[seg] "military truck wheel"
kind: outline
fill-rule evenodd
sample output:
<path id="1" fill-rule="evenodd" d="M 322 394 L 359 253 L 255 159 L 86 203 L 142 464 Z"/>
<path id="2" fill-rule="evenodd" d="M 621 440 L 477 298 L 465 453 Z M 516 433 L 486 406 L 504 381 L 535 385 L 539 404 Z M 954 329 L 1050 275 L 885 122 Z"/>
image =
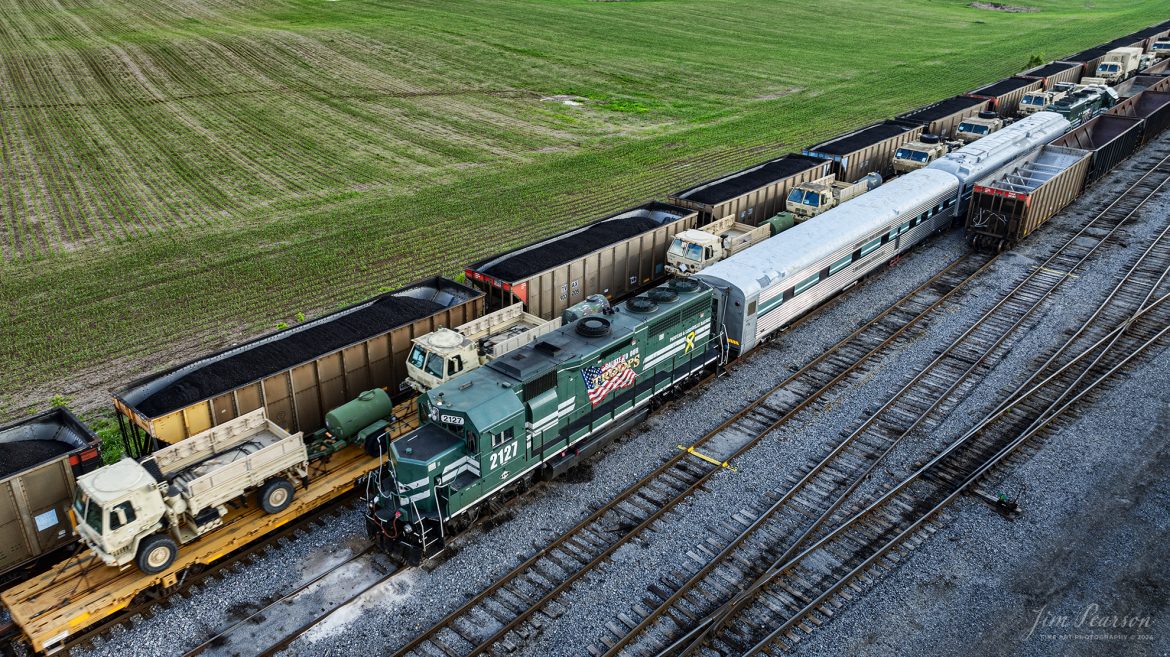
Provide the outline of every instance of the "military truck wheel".
<path id="1" fill-rule="evenodd" d="M 154 574 L 164 571 L 172 565 L 177 557 L 178 545 L 170 537 L 163 534 L 155 534 L 141 541 L 137 552 L 136 563 L 141 571 L 148 574 Z"/>
<path id="2" fill-rule="evenodd" d="M 294 494 L 294 486 L 285 478 L 275 478 L 266 482 L 261 488 L 258 494 L 260 505 L 267 514 L 274 514 L 284 510 L 291 504 Z"/>

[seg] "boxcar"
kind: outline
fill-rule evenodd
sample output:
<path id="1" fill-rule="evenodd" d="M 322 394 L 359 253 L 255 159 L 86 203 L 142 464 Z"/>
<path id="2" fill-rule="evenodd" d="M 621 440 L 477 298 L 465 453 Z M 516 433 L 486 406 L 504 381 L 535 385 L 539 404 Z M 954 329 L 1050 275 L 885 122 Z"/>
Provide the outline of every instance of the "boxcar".
<path id="1" fill-rule="evenodd" d="M 734 214 L 739 222 L 756 225 L 784 210 L 786 196 L 793 186 L 829 175 L 831 163 L 822 159 L 798 154 L 788 154 L 725 176 L 699 184 L 669 196 L 668 201 L 682 207 L 694 210 L 698 213 L 698 225 L 704 225 Z"/>
<path id="2" fill-rule="evenodd" d="M 75 542 L 69 512 L 73 497 L 76 477 L 101 466 L 98 437 L 65 408 L 55 409 L 0 427 L 0 582 L 16 579 L 42 562 L 50 563 L 62 548 Z"/>
<path id="3" fill-rule="evenodd" d="M 1086 178 L 1086 185 L 1096 181 L 1133 153 L 1140 142 L 1142 130 L 1142 119 L 1129 116 L 1120 116 L 1112 114 L 1103 114 L 1096 117 L 1054 141 L 1054 145 L 1071 147 L 1089 151 L 1091 155 L 1089 168 Z"/>
<path id="4" fill-rule="evenodd" d="M 922 125 L 898 120 L 882 121 L 803 149 L 801 154 L 833 161 L 833 171 L 839 180 L 854 183 L 871 172 L 879 172 L 885 179 L 893 176 L 893 155 L 899 146 L 915 139 L 924 131 Z"/>
<path id="5" fill-rule="evenodd" d="M 1029 92 L 1042 88 L 1044 80 L 1037 78 L 1013 76 L 968 92 L 969 96 L 990 100 L 990 107 L 1004 117 L 1011 117 L 1017 113 L 1021 99 Z"/>
<path id="6" fill-rule="evenodd" d="M 619 212 L 589 224 L 472 264 L 465 271 L 467 282 L 486 293 L 489 309 L 503 308 L 518 302 L 524 303 L 527 311 L 545 319 L 557 318 L 567 308 L 594 294 L 603 294 L 611 299 L 620 298 L 665 279 L 666 252 L 675 234 L 696 226 L 698 214 L 694 210 L 660 202 L 652 202 Z"/>
<path id="7" fill-rule="evenodd" d="M 958 125 L 963 119 L 976 115 L 987 108 L 990 102 L 986 99 L 968 96 L 956 96 L 898 115 L 896 119 L 907 122 L 921 124 L 925 132 L 938 135 L 945 139 L 953 139 Z"/>
<path id="8" fill-rule="evenodd" d="M 478 290 L 435 276 L 302 324 L 187 363 L 137 381 L 115 394 L 114 399 L 129 451 L 141 455 L 155 448 L 154 440 L 171 444 L 263 406 L 271 419 L 287 431 L 309 433 L 323 426 L 324 414 L 370 388 L 383 387 L 395 394 L 406 375 L 405 360 L 412 339 L 443 326 L 456 326 L 483 315 L 484 297 Z"/>
<path id="9" fill-rule="evenodd" d="M 1136 117 L 1143 120 L 1140 144 L 1145 144 L 1160 135 L 1170 124 L 1170 92 L 1164 91 L 1151 91 L 1147 90 L 1121 102 L 1106 113 L 1122 116 Z"/>
<path id="10" fill-rule="evenodd" d="M 1030 155 L 1006 166 L 975 186 L 965 223 L 967 238 L 974 246 L 998 249 L 1021 240 L 1074 200 L 1082 191 L 1089 165 L 1090 153 L 1079 149 L 1047 145 Z"/>

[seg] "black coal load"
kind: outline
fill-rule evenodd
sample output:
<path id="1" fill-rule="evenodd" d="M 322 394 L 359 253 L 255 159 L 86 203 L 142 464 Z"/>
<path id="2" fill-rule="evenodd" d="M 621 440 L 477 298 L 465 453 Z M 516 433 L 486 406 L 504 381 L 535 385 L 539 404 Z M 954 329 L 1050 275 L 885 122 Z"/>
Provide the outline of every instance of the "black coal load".
<path id="1" fill-rule="evenodd" d="M 769 184 L 817 166 L 824 163 L 824 159 L 794 154 L 790 154 L 770 161 L 761 166 L 746 169 L 721 181 L 690 192 L 684 192 L 681 197 L 698 203 L 715 204 L 732 199 Z"/>
<path id="2" fill-rule="evenodd" d="M 53 459 L 74 449 L 74 446 L 61 441 L 36 439 L 18 441 L 0 442 L 0 479 L 28 468 Z"/>
<path id="3" fill-rule="evenodd" d="M 442 310 L 444 306 L 433 301 L 403 296 L 387 296 L 365 307 L 308 328 L 290 330 L 267 339 L 247 349 L 208 363 L 176 379 L 139 403 L 136 409 L 148 417 L 157 417 L 281 371 L 328 353 L 385 332 L 396 327 Z"/>
<path id="4" fill-rule="evenodd" d="M 651 230 L 663 224 L 653 218 L 647 216 L 614 219 L 601 221 L 574 232 L 552 239 L 547 243 L 520 251 L 510 256 L 504 257 L 480 270 L 484 274 L 503 281 L 516 282 L 543 271 L 569 262 L 594 251 Z"/>

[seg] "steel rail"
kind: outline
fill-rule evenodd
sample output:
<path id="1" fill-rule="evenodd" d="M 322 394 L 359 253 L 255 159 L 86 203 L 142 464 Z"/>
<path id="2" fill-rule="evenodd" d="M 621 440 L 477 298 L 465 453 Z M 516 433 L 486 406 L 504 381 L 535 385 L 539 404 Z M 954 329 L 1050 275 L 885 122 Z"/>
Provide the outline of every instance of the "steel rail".
<path id="1" fill-rule="evenodd" d="M 193 648 L 184 653 L 184 657 L 194 657 L 200 654 L 233 631 L 282 603 L 287 601 L 346 566 L 373 552 L 375 546 L 371 544 L 359 552 L 352 555 L 340 563 L 320 573 L 293 590 L 282 595 L 270 603 L 219 631 L 215 635 Z"/>
<path id="2" fill-rule="evenodd" d="M 458 608 L 393 653 L 393 657 L 403 657 L 415 650 L 526 571 L 546 555 L 603 517 L 611 510 L 679 463 L 692 457 L 686 452 L 679 452 L 642 479 L 628 487 L 612 500 L 563 534 Z M 838 342 L 780 383 L 774 386 L 696 441 L 695 446 L 704 444 L 748 415 L 775 394 L 807 374 L 897 310 L 902 304 L 925 291 L 973 256 L 967 254 L 953 262 L 848 336 Z M 482 653 L 603 561 L 618 548 L 630 540 L 696 490 L 721 468 L 712 465 L 697 480 L 604 550 L 595 558 L 572 574 L 485 641 L 480 642 L 464 657 L 473 657 Z M 770 423 L 731 455 L 728 460 L 732 460 L 748 450 L 797 412 L 806 407 L 913 326 L 978 273 L 984 271 L 996 258 L 991 257 L 958 284 L 880 343 L 776 420 Z"/>
<path id="3" fill-rule="evenodd" d="M 849 581 L 868 568 L 945 507 L 1010 455 L 1073 405 L 1110 378 L 1132 360 L 1170 333 L 1170 326 L 1165 326 L 1153 336 L 1137 347 L 1072 398 L 1056 409 L 1039 425 L 1015 438 L 968 476 L 947 496 L 864 561 L 849 572 L 827 590 L 809 603 L 782 625 L 771 632 L 746 652 L 744 657 L 760 653 L 785 632 L 827 600 Z M 818 545 L 839 534 L 882 503 L 889 501 L 896 494 L 913 482 L 908 478 L 904 483 L 893 489 L 820 541 Z M 915 480 L 924 473 L 927 465 L 913 475 Z M 932 465 L 942 458 L 932 460 Z"/>
<path id="4" fill-rule="evenodd" d="M 1068 240 L 1041 265 L 1037 267 L 999 302 L 958 338 L 949 347 L 922 370 L 911 383 L 905 386 L 889 401 L 869 418 L 858 431 L 862 430 L 873 422 L 913 385 L 940 362 L 957 346 L 1011 299 L 1049 264 L 1059 257 L 1068 246 L 1072 244 L 1099 220 L 1124 200 L 1129 199 L 1128 194 L 1170 161 L 1170 156 L 1166 156 L 1126 188 L 1120 195 Z M 658 653 L 660 657 L 672 654 L 679 648 L 683 648 L 680 657 L 693 654 L 708 636 L 719 629 L 722 623 L 740 610 L 724 606 L 715 614 L 709 616 L 663 650 Z M 1166 176 L 1114 225 L 1089 251 L 1082 255 L 1067 273 L 1071 274 L 1148 201 L 1170 182 L 1170 175 Z M 854 490 L 873 469 L 872 467 L 866 470 L 833 505 L 818 518 L 792 545 L 778 561 L 782 563 L 791 559 L 798 548 L 814 531 L 818 529 L 845 500 L 845 496 Z M 1065 275 L 1058 278 L 1053 286 L 1032 305 L 994 345 L 986 350 L 980 358 L 979 363 L 999 345 L 1069 277 Z M 912 427 L 917 425 L 961 382 L 960 378 L 925 412 L 917 419 Z M 1145 252 L 1148 253 L 1166 231 L 1164 231 Z M 632 638 L 628 635 L 621 645 L 627 645 Z M 609 657 L 618 652 L 612 649 L 605 654 Z M 978 363 L 974 363 L 964 374 L 971 372 Z M 641 631 L 645 629 L 640 623 L 634 631 Z M 803 485 L 803 479 L 796 486 Z M 1071 338 L 1065 345 L 1072 343 Z"/>

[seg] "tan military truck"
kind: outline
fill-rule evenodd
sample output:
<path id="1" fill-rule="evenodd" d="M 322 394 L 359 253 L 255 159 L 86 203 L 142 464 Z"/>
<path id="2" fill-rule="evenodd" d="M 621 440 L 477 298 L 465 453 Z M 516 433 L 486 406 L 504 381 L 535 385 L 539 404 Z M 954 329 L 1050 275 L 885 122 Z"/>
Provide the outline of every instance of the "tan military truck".
<path id="1" fill-rule="evenodd" d="M 882 177 L 878 172 L 871 172 L 853 184 L 837 181 L 835 175 L 831 174 L 822 178 L 798 185 L 789 194 L 786 200 L 786 209 L 794 218 L 795 223 L 800 223 L 812 217 L 816 216 L 881 185 Z M 899 147 L 898 151 L 917 142 L 915 141 Z"/>
<path id="2" fill-rule="evenodd" d="M 1095 73 L 1096 77 L 1102 78 L 1109 84 L 1115 84 L 1136 74 L 1141 69 L 1150 64 L 1154 58 L 1153 54 L 1148 55 L 1139 47 L 1124 47 L 1111 50 L 1099 62 Z"/>
<path id="3" fill-rule="evenodd" d="M 401 385 L 402 390 L 413 389 L 421 393 L 482 365 L 493 359 L 529 343 L 561 326 L 563 317 L 547 321 L 524 311 L 524 303 L 517 303 L 454 328 L 441 328 L 412 340 L 413 345 L 407 357 L 407 378 Z M 591 295 L 582 302 L 566 310 L 563 314 L 572 317 L 584 308 L 594 305 L 609 307 L 604 295 Z"/>
<path id="4" fill-rule="evenodd" d="M 896 172 L 900 174 L 920 169 L 953 150 L 962 143 L 955 141 L 943 141 L 939 135 L 924 133 L 918 138 L 901 146 L 894 152 L 893 165 Z"/>
<path id="5" fill-rule="evenodd" d="M 1080 86 L 1069 82 L 1058 82 L 1046 90 L 1038 90 L 1025 94 L 1021 100 L 1018 111 L 1021 116 L 1027 116 L 1034 113 L 1047 110 L 1057 102 L 1064 98 L 1070 93 L 1080 88 Z"/>
<path id="6" fill-rule="evenodd" d="M 743 250 L 792 226 L 792 221 L 781 214 L 767 220 L 758 227 L 736 222 L 733 214 L 696 229 L 690 229 L 676 234 L 667 252 L 666 271 L 672 275 L 686 277 L 694 274 L 709 266 Z"/>
<path id="7" fill-rule="evenodd" d="M 613 311 L 605 294 L 594 294 L 563 311 L 561 316 L 547 321 L 524 311 L 524 303 L 517 303 L 451 329 L 443 327 L 412 340 L 413 345 L 407 357 L 407 378 L 399 387 L 403 390 L 412 389 L 421 393 L 474 369 L 534 341 L 563 325 L 592 314 L 609 314 Z"/>
<path id="8" fill-rule="evenodd" d="M 286 509 L 294 497 L 294 479 L 307 486 L 308 456 L 301 432 L 290 434 L 266 418 L 261 408 L 163 449 L 140 461 L 124 459 L 78 478 L 78 492 L 73 505 L 78 536 L 107 566 L 125 568 L 134 562 L 144 573 L 160 573 L 172 565 L 180 547 L 222 526 L 228 503 L 254 491 L 257 504 L 272 515 Z"/>
<path id="9" fill-rule="evenodd" d="M 1160 59 L 1170 57 L 1170 37 L 1163 37 L 1156 40 L 1150 47 L 1150 54 L 1156 59 Z"/>
<path id="10" fill-rule="evenodd" d="M 961 122 L 956 131 L 956 136 L 962 143 L 970 143 L 999 130 L 1011 123 L 1010 119 L 1001 118 L 995 111 L 984 111 L 973 117 L 968 117 Z"/>

